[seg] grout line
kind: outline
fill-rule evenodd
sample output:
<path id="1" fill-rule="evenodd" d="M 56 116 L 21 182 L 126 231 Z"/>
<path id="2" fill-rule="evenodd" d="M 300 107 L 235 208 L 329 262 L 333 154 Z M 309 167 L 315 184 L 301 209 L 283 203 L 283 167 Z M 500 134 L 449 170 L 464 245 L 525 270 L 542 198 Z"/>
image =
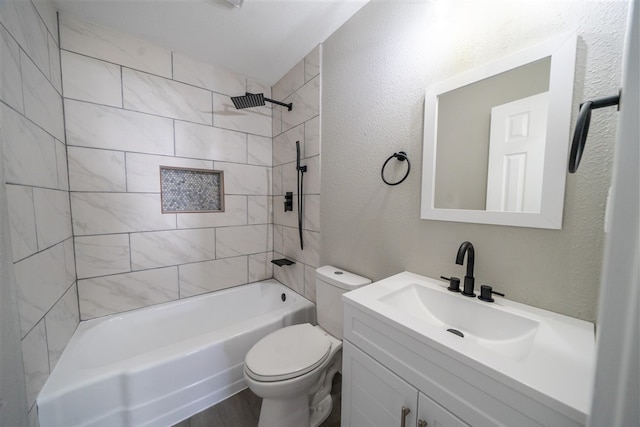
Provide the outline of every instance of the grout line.
<path id="1" fill-rule="evenodd" d="M 121 82 L 120 80 L 121 98 L 121 103 L 122 109 L 125 109 L 124 104 L 124 79 L 123 66 L 119 65 L 120 70 L 120 74 Z M 103 104 L 99 104 L 95 103 L 98 105 L 102 105 Z"/>

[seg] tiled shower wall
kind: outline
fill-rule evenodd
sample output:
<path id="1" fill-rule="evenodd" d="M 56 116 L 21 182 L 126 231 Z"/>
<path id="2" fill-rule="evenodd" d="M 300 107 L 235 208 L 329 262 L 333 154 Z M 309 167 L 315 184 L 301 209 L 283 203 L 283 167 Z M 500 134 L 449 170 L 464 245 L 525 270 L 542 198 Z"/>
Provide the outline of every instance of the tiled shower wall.
<path id="1" fill-rule="evenodd" d="M 50 1 L 0 1 L 0 137 L 2 146 L 14 265 L 17 286 L 27 398 L 32 426 L 36 424 L 35 399 L 79 322 L 71 222 L 63 114 L 57 17 Z"/>
<path id="2" fill-rule="evenodd" d="M 274 251 L 277 258 L 286 257 L 297 262 L 293 265 L 274 268 L 274 277 L 309 299 L 315 302 L 315 270 L 319 265 L 320 237 L 320 110 L 321 68 L 322 46 L 319 45 L 294 67 L 277 83 L 272 87 L 273 99 L 287 103 L 293 102 L 292 112 L 285 107 L 276 106 L 273 110 L 273 171 Z M 300 141 L 301 165 L 307 165 L 307 172 L 303 177 L 303 232 L 304 250 L 301 250 L 298 228 L 296 158 L 296 141 Z M 292 212 L 284 212 L 284 194 L 290 191 L 294 193 L 294 206 Z"/>
<path id="3" fill-rule="evenodd" d="M 236 110 L 229 97 L 250 91 L 270 93 L 269 89 L 238 75 L 202 63 L 115 30 L 107 29 L 67 15 L 60 15 L 61 53 L 72 212 L 81 318 L 86 319 L 142 307 L 272 277 L 272 260 L 273 237 L 271 203 L 272 121 L 270 107 Z M 225 213 L 162 214 L 160 207 L 159 165 L 224 170 Z"/>

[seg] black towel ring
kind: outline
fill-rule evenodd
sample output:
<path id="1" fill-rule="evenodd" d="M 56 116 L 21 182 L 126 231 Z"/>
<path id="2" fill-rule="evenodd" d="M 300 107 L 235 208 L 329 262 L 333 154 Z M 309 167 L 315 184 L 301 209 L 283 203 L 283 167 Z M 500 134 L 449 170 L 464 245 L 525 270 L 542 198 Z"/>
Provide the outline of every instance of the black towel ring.
<path id="1" fill-rule="evenodd" d="M 568 169 L 570 173 L 575 173 L 579 166 L 586 142 L 590 123 L 592 110 L 617 105 L 619 110 L 620 92 L 618 95 L 585 102 L 580 105 L 580 109 L 570 151 L 570 156 Z"/>
<path id="2" fill-rule="evenodd" d="M 407 178 L 409 174 L 411 169 L 411 165 L 406 153 L 407 152 L 401 151 L 396 153 L 395 153 L 386 160 L 383 165 L 381 171 L 381 177 L 384 183 L 388 185 L 393 186 L 397 185 L 403 182 Z M 403 178 L 398 181 L 394 183 L 387 181 L 384 176 L 384 172 L 385 168 L 389 161 L 394 158 L 396 158 L 400 161 L 407 161 L 407 169 L 406 173 Z"/>

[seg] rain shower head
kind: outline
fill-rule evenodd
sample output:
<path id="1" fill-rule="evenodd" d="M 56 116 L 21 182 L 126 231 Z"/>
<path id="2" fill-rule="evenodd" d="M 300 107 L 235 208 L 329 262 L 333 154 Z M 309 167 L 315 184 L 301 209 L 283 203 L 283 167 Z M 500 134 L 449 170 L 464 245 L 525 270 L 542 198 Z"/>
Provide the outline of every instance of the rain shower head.
<path id="1" fill-rule="evenodd" d="M 242 109 L 256 107 L 265 105 L 265 101 L 279 105 L 287 107 L 290 112 L 292 109 L 292 103 L 286 104 L 282 102 L 272 100 L 264 97 L 264 94 L 253 94 L 246 92 L 247 93 L 243 96 L 230 97 L 236 109 Z"/>
<path id="2" fill-rule="evenodd" d="M 265 99 L 262 93 L 258 94 L 254 94 L 246 93 L 246 95 L 242 96 L 231 97 L 232 102 L 233 102 L 236 109 L 241 109 L 254 107 L 261 106 L 265 106 Z"/>

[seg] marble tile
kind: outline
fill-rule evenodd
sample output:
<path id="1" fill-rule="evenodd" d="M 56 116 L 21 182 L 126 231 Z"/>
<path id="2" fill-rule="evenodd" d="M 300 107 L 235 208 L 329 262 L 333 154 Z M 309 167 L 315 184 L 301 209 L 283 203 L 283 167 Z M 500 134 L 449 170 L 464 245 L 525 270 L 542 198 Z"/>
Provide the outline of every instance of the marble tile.
<path id="1" fill-rule="evenodd" d="M 69 285 L 76 281 L 76 266 L 75 262 L 74 241 L 72 237 L 71 237 L 62 243 L 63 247 L 65 268 L 66 284 Z"/>
<path id="2" fill-rule="evenodd" d="M 295 161 L 290 163 L 284 164 L 281 166 L 282 174 L 282 186 L 283 192 L 293 192 L 296 196 L 298 193 L 298 172 L 296 168 L 296 164 Z M 304 174 L 303 185 L 305 190 L 305 194 L 307 193 L 306 189 L 308 186 L 307 182 L 308 178 L 309 167 L 306 168 L 308 172 Z M 301 159 L 301 165 L 307 165 L 306 159 Z"/>
<path id="3" fill-rule="evenodd" d="M 38 394 L 49 376 L 49 365 L 47 348 L 46 333 L 44 321 L 41 321 L 22 340 L 22 351 L 28 406 L 31 407 L 34 403 Z"/>
<path id="4" fill-rule="evenodd" d="M 60 16 L 60 28 L 61 48 L 67 50 L 157 75 L 170 78 L 172 73 L 171 51 L 117 30 L 109 29 L 63 13 Z"/>
<path id="5" fill-rule="evenodd" d="M 273 271 L 274 265 L 271 261 L 274 255 L 272 251 L 264 253 L 249 255 L 248 266 L 249 264 L 249 283 L 269 279 L 273 277 Z"/>
<path id="6" fill-rule="evenodd" d="M 303 205 L 304 220 L 303 225 L 304 229 L 312 231 L 320 231 L 320 195 L 304 195 L 304 207 Z"/>
<path id="7" fill-rule="evenodd" d="M 234 130 L 268 137 L 272 137 L 271 114 L 271 109 L 267 106 L 237 110 L 233 104 L 229 96 L 213 93 L 213 125 L 220 128 Z"/>
<path id="8" fill-rule="evenodd" d="M 305 137 L 304 141 L 305 151 L 305 157 L 311 157 L 315 156 L 320 155 L 320 117 L 318 116 L 309 120 L 304 123 L 304 131 Z"/>
<path id="9" fill-rule="evenodd" d="M 37 239 L 34 208 L 33 201 L 32 187 L 11 185 L 6 185 L 6 194 L 9 213 L 10 226 L 13 255 L 13 262 L 24 258 L 37 252 Z"/>
<path id="10" fill-rule="evenodd" d="M 160 166 L 172 166 L 188 168 L 204 169 L 213 170 L 213 161 L 185 159 L 167 156 L 161 156 L 132 153 L 126 153 L 126 166 L 127 188 L 128 192 L 151 192 L 160 193 L 160 174 L 159 170 Z"/>
<path id="11" fill-rule="evenodd" d="M 76 285 L 70 287 L 62 297 L 46 315 L 45 319 L 50 371 L 52 371 L 57 363 L 63 351 L 71 338 L 79 323 L 79 314 L 77 290 Z"/>
<path id="12" fill-rule="evenodd" d="M 130 237 L 132 270 L 138 270 L 176 265 L 215 259 L 215 232 L 213 228 L 191 230 L 178 230 L 138 233 L 132 233 Z"/>
<path id="13" fill-rule="evenodd" d="M 272 196 L 248 196 L 248 224 L 267 224 L 272 222 Z"/>
<path id="14" fill-rule="evenodd" d="M 285 131 L 305 122 L 319 115 L 320 99 L 320 77 L 318 76 L 307 83 L 293 94 L 287 98 L 286 102 L 293 102 L 294 108 L 289 113 L 286 109 L 282 111 L 282 130 Z"/>
<path id="15" fill-rule="evenodd" d="M 304 293 L 304 264 L 297 262 L 295 264 L 281 267 L 274 266 L 273 270 L 274 278 L 302 296 Z M 274 253 L 274 259 L 287 258 L 291 259 L 291 258 L 279 253 Z"/>
<path id="16" fill-rule="evenodd" d="M 288 71 L 272 88 L 272 94 L 273 98 L 281 102 L 305 84 L 305 64 L 303 59 Z M 293 108 L 294 110 L 298 107 L 294 102 Z"/>
<path id="17" fill-rule="evenodd" d="M 273 220 L 274 224 L 284 225 L 285 226 L 298 228 L 297 206 L 298 204 L 297 199 L 297 195 L 294 195 L 293 200 L 293 210 L 285 212 L 284 209 L 284 196 L 274 196 L 273 205 Z"/>
<path id="18" fill-rule="evenodd" d="M 309 158 L 303 159 L 307 166 L 307 172 L 304 177 L 304 194 L 320 194 L 320 188 L 321 184 L 320 177 L 320 156 L 315 156 Z"/>
<path id="19" fill-rule="evenodd" d="M 111 234 L 107 235 L 85 236 L 75 237 L 75 251 L 78 279 L 94 277 L 129 272 L 131 268 L 129 238 L 129 234 Z"/>
<path id="20" fill-rule="evenodd" d="M 283 227 L 283 253 L 288 257 L 315 268 L 319 267 L 320 241 L 320 233 L 304 230 L 303 231 L 304 250 L 300 250 L 300 243 L 299 232 L 297 228 L 287 227 Z"/>
<path id="21" fill-rule="evenodd" d="M 267 167 L 229 163 L 218 162 L 214 162 L 214 169 L 224 171 L 224 178 L 225 194 L 244 195 L 270 195 L 272 186 L 271 179 L 271 168 Z"/>
<path id="22" fill-rule="evenodd" d="M 122 107 L 123 103 L 122 96 L 122 88 L 121 67 L 117 65 L 63 50 L 61 54 L 65 98 L 68 98 L 116 107 Z"/>
<path id="23" fill-rule="evenodd" d="M 21 63 L 25 115 L 30 119 L 59 140 L 63 141 L 65 136 L 64 129 L 64 123 L 62 103 L 62 97 L 56 90 L 49 81 L 28 57 L 23 54 L 20 55 Z"/>
<path id="24" fill-rule="evenodd" d="M 5 182 L 51 188 L 58 188 L 58 182 L 55 147 L 53 138 L 41 129 L 8 107 L 0 104 L 0 115 L 3 119 L 3 123 L 0 129 L 0 138 L 3 142 L 4 168 Z"/>
<path id="25" fill-rule="evenodd" d="M 71 191 L 101 191 L 124 192 L 127 190 L 127 184 L 125 168 L 125 155 L 123 152 L 79 147 L 68 147 L 68 162 L 70 186 Z"/>
<path id="26" fill-rule="evenodd" d="M 176 219 L 175 214 L 161 214 L 160 194 L 108 193 L 71 193 L 71 203 L 73 214 L 73 228 L 75 236 L 86 235 L 176 229 Z"/>
<path id="27" fill-rule="evenodd" d="M 263 93 L 266 98 L 272 98 L 271 93 L 271 87 L 269 86 L 248 78 L 247 81 L 247 92 L 252 93 L 258 94 L 259 93 Z"/>
<path id="28" fill-rule="evenodd" d="M 66 277 L 64 251 L 63 244 L 59 244 L 51 248 L 15 263 L 14 268 L 18 292 L 20 323 L 23 336 L 35 325 L 63 294 L 68 287 Z"/>
<path id="29" fill-rule="evenodd" d="M 181 299 L 187 297 L 240 285 L 248 282 L 248 265 L 246 256 L 236 257 L 184 265 L 179 266 L 180 294 Z"/>
<path id="30" fill-rule="evenodd" d="M 176 156 L 241 163 L 247 163 L 247 135 L 244 133 L 208 126 L 185 122 L 176 121 L 175 126 L 175 146 Z"/>
<path id="31" fill-rule="evenodd" d="M 220 93 L 232 96 L 244 95 L 246 91 L 246 78 L 238 74 L 214 65 L 205 63 L 197 60 L 189 56 L 174 52 L 173 55 L 173 79 L 179 81 Z"/>
<path id="32" fill-rule="evenodd" d="M 124 68 L 122 72 L 123 102 L 124 108 L 146 113 L 205 124 L 212 125 L 212 104 L 211 95 L 209 91 L 142 72 Z"/>
<path id="33" fill-rule="evenodd" d="M 247 226 L 227 227 L 216 229 L 216 254 L 217 258 L 226 258 L 241 255 L 245 255 L 265 252 L 272 250 L 272 228 L 268 225 L 251 225 Z"/>
<path id="34" fill-rule="evenodd" d="M 304 267 L 304 292 L 303 296 L 311 301 L 315 303 L 316 301 L 316 268 L 306 265 Z"/>
<path id="35" fill-rule="evenodd" d="M 178 229 L 191 228 L 218 227 L 228 226 L 247 225 L 247 196 L 225 195 L 225 212 L 195 213 L 182 213 L 177 216 Z"/>
<path id="36" fill-rule="evenodd" d="M 58 189 L 62 190 L 69 191 L 69 177 L 67 157 L 67 152 L 65 144 L 61 142 L 56 140 L 55 143 L 55 148 L 57 168 L 58 184 Z"/>
<path id="37" fill-rule="evenodd" d="M 273 248 L 274 252 L 277 252 L 281 254 L 283 253 L 283 226 L 278 224 L 274 224 L 273 227 Z"/>
<path id="38" fill-rule="evenodd" d="M 272 135 L 273 137 L 277 136 L 282 133 L 283 129 L 282 124 L 282 110 L 284 107 L 277 106 L 272 108 Z"/>
<path id="39" fill-rule="evenodd" d="M 91 279 L 78 280 L 78 287 L 80 311 L 81 320 L 87 320 L 93 318 L 152 305 L 178 299 L 178 271 L 176 266 L 115 275 Z"/>
<path id="40" fill-rule="evenodd" d="M 38 13 L 42 19 L 49 33 L 54 39 L 57 44 L 58 42 L 58 28 L 57 13 L 56 8 L 53 1 L 49 0 L 32 0 L 32 4 L 33 3 Z"/>
<path id="41" fill-rule="evenodd" d="M 277 166 L 272 168 L 272 182 L 273 180 L 272 189 L 272 194 L 275 195 L 280 195 L 280 196 L 284 195 L 283 182 L 282 180 L 283 166 Z"/>
<path id="42" fill-rule="evenodd" d="M 28 414 L 29 427 L 39 427 L 38 410 L 38 409 L 37 405 L 33 405 Z"/>
<path id="43" fill-rule="evenodd" d="M 247 163 L 257 165 L 268 166 L 272 166 L 272 138 L 253 135 L 248 135 L 248 144 L 247 148 L 248 150 Z"/>
<path id="44" fill-rule="evenodd" d="M 33 193 L 38 243 L 39 250 L 43 250 L 67 239 L 72 236 L 71 217 L 69 198 L 69 193 L 65 191 L 34 188 Z"/>
<path id="45" fill-rule="evenodd" d="M 317 45 L 304 59 L 304 81 L 305 83 L 309 81 L 315 77 L 320 74 L 321 52 L 321 45 Z"/>
<path id="46" fill-rule="evenodd" d="M 48 36 L 49 52 L 50 74 L 50 81 L 59 94 L 62 94 L 62 70 L 61 65 L 60 50 L 56 42 L 50 33 Z"/>
<path id="47" fill-rule="evenodd" d="M 304 148 L 305 136 L 304 132 L 305 128 L 302 124 L 289 130 L 273 138 L 273 165 L 275 166 L 296 161 L 296 141 L 300 141 L 301 157 L 305 157 Z"/>
<path id="48" fill-rule="evenodd" d="M 18 45 L 15 41 L 4 28 L 0 25 L 0 58 L 2 58 L 2 67 L 0 67 L 0 99 L 18 111 L 24 112 L 24 104 L 22 90 L 22 80 L 20 68 L 20 53 Z"/>
<path id="49" fill-rule="evenodd" d="M 67 139 L 67 145 L 78 146 L 155 154 L 173 155 L 174 151 L 173 136 L 173 121 L 169 119 L 115 108 L 71 100 L 65 100 L 65 108 Z"/>
<path id="50" fill-rule="evenodd" d="M 31 1 L 4 1 L 0 3 L 0 19 L 8 31 L 36 65 L 47 78 L 49 77 L 49 61 L 48 34 L 45 26 L 39 16 Z"/>

